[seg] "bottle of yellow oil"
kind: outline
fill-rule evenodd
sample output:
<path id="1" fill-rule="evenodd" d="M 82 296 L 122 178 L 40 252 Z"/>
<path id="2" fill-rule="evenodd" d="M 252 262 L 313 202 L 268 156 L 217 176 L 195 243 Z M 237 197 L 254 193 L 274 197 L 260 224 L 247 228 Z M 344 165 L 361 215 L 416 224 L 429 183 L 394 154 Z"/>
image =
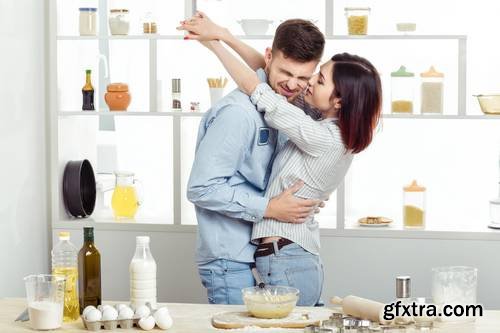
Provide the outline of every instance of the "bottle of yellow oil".
<path id="1" fill-rule="evenodd" d="M 79 309 L 79 301 L 77 292 L 78 270 L 78 250 L 70 241 L 70 237 L 69 232 L 59 232 L 59 242 L 54 247 L 51 253 L 52 257 L 52 274 L 62 276 L 66 279 L 64 301 L 63 322 L 69 322 L 74 321 L 79 319 L 80 312 Z"/>

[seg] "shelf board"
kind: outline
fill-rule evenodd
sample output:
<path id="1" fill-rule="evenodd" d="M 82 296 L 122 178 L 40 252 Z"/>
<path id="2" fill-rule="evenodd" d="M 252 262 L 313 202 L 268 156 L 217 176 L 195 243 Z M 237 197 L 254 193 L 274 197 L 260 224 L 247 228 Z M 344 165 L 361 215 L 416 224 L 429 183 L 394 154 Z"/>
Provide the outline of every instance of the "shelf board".
<path id="1" fill-rule="evenodd" d="M 466 40 L 468 36 L 462 35 L 404 35 L 374 35 L 358 36 L 344 35 L 328 36 L 324 38 L 327 40 Z M 184 35 L 171 35 L 149 34 L 142 35 L 126 35 L 122 36 L 118 35 L 104 36 L 71 36 L 67 35 L 57 36 L 57 40 L 138 40 L 183 40 Z M 237 35 L 236 38 L 243 40 L 271 40 L 275 37 L 272 35 Z"/>
<path id="2" fill-rule="evenodd" d="M 101 111 L 97 112 L 93 111 L 63 111 L 59 112 L 59 117 L 78 116 L 122 116 L 157 117 L 167 116 L 168 117 L 202 117 L 206 112 L 161 112 L 127 111 L 116 111 L 112 112 L 106 111 Z M 500 115 L 443 115 L 421 114 L 383 114 L 382 119 L 425 119 L 458 120 L 462 119 L 466 120 L 475 119 L 495 119 L 500 120 Z"/>
<path id="3" fill-rule="evenodd" d="M 148 117 L 197 117 L 202 117 L 206 112 L 162 112 L 128 111 L 91 111 L 59 111 L 59 117 L 84 116 L 88 117 L 99 116 L 112 116 L 125 117 L 129 116 Z"/>

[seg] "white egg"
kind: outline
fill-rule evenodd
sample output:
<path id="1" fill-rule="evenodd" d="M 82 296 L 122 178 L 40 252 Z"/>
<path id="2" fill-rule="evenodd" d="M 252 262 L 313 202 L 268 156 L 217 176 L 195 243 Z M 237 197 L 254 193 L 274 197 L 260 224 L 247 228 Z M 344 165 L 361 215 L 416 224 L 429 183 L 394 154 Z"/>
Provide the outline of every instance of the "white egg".
<path id="1" fill-rule="evenodd" d="M 102 312 L 104 312 L 105 309 L 113 306 L 109 305 L 105 304 L 107 305 L 100 305 L 96 308 Z"/>
<path id="2" fill-rule="evenodd" d="M 149 317 L 141 318 L 138 323 L 140 327 L 144 330 L 148 331 L 153 329 L 155 326 L 155 321 L 153 317 L 154 316 L 147 316 Z"/>
<path id="3" fill-rule="evenodd" d="M 155 318 L 155 321 L 157 325 L 160 329 L 165 330 L 170 329 L 173 325 L 173 321 L 172 317 L 168 314 L 164 315 L 158 316 L 158 318 Z"/>
<path id="4" fill-rule="evenodd" d="M 116 320 L 118 316 L 118 313 L 116 309 L 112 307 L 106 307 L 103 312 L 102 315 L 102 320 L 107 321 L 112 320 Z"/>
<path id="5" fill-rule="evenodd" d="M 86 320 L 90 322 L 93 322 L 101 320 L 102 316 L 102 314 L 99 310 L 95 309 L 92 309 L 88 311 L 85 317 Z"/>
<path id="6" fill-rule="evenodd" d="M 126 307 L 129 307 L 125 304 L 121 303 L 122 304 L 117 304 L 116 303 L 115 308 L 118 312 L 122 311 L 120 310 Z"/>
<path id="7" fill-rule="evenodd" d="M 82 314 L 85 318 L 86 316 L 89 311 L 94 309 L 97 310 L 95 306 L 90 305 L 86 307 L 85 308 L 82 313 Z"/>
<path id="8" fill-rule="evenodd" d="M 160 315 L 169 314 L 169 311 L 167 307 L 162 307 L 158 309 L 157 309 L 154 314 L 155 315 Z"/>
<path id="9" fill-rule="evenodd" d="M 134 315 L 134 313 L 131 308 L 127 307 L 125 307 L 121 309 L 118 316 L 118 319 L 122 320 L 125 319 L 132 319 Z"/>
<path id="10" fill-rule="evenodd" d="M 145 305 L 140 305 L 142 306 L 137 307 L 135 313 L 137 317 L 142 318 L 147 317 L 149 316 L 151 312 L 149 308 Z"/>

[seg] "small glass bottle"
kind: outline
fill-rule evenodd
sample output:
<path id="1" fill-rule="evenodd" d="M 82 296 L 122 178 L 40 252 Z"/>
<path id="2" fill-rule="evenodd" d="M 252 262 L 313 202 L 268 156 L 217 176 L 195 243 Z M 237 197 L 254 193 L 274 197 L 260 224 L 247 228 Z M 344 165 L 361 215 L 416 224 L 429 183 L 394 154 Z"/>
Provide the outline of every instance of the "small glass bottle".
<path id="1" fill-rule="evenodd" d="M 404 113 L 409 114 L 413 113 L 414 93 L 414 73 L 408 72 L 405 66 L 401 66 L 397 71 L 391 73 L 391 109 L 392 113 Z"/>
<path id="2" fill-rule="evenodd" d="M 421 114 L 443 114 L 443 88 L 444 74 L 437 71 L 432 65 L 429 70 L 420 74 L 421 78 Z"/>
<path id="3" fill-rule="evenodd" d="M 403 188 L 404 195 L 403 202 L 404 200 L 403 213 L 403 224 L 405 229 L 421 229 L 425 228 L 425 200 L 426 188 L 422 186 L 418 185 L 415 179 L 411 184 Z"/>
<path id="4" fill-rule="evenodd" d="M 397 276 L 396 279 L 396 303 L 400 301 L 399 305 L 408 306 L 411 304 L 411 280 L 410 276 Z M 412 315 L 408 316 L 407 314 L 403 315 L 403 307 L 400 306 L 398 316 L 395 317 L 395 323 L 404 325 L 409 324 L 414 321 Z"/>
<path id="5" fill-rule="evenodd" d="M 175 78 L 173 79 L 172 80 L 172 111 L 182 111 L 181 98 L 181 79 Z"/>
<path id="6" fill-rule="evenodd" d="M 86 72 L 86 82 L 83 88 L 82 89 L 82 98 L 83 96 L 82 110 L 86 111 L 90 111 L 95 110 L 94 103 L 94 89 L 91 82 L 91 70 L 87 69 Z"/>

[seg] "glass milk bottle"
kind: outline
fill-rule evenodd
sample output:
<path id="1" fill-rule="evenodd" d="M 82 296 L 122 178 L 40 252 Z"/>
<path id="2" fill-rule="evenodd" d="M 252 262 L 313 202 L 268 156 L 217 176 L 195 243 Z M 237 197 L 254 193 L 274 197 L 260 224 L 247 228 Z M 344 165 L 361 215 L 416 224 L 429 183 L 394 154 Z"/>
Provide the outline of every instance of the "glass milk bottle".
<path id="1" fill-rule="evenodd" d="M 157 293 L 156 284 L 156 276 L 157 266 L 149 248 L 150 238 L 147 236 L 138 236 L 136 239 L 136 247 L 135 254 L 129 266 L 130 278 L 130 299 L 132 306 L 136 307 L 150 303 L 152 308 L 156 308 L 156 297 Z"/>
<path id="2" fill-rule="evenodd" d="M 444 74 L 439 72 L 432 66 L 431 66 L 429 70 L 420 74 L 421 78 L 421 114 L 443 114 L 443 88 Z"/>
<path id="3" fill-rule="evenodd" d="M 409 114 L 413 113 L 414 93 L 414 73 L 408 72 L 405 66 L 401 66 L 397 71 L 391 73 L 391 109 L 392 113 L 402 113 Z"/>
<path id="4" fill-rule="evenodd" d="M 426 188 L 419 185 L 416 180 L 412 180 L 414 181 L 409 185 L 404 187 L 404 195 L 403 220 L 403 224 L 405 229 L 423 229 L 425 226 L 425 198 Z"/>

